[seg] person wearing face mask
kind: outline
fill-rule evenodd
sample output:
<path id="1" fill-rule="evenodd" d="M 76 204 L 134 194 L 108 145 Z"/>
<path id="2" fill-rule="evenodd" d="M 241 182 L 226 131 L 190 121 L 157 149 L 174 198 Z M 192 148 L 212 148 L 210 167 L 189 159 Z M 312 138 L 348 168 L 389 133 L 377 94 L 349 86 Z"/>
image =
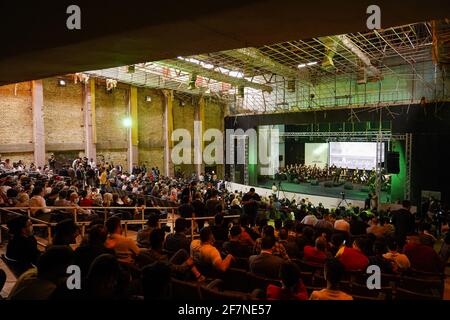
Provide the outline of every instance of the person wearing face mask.
<path id="1" fill-rule="evenodd" d="M 19 216 L 12 219 L 8 223 L 8 228 L 11 236 L 6 249 L 6 258 L 13 264 L 15 271 L 19 274 L 23 273 L 34 265 L 35 265 L 40 255 L 40 252 L 37 247 L 37 241 L 33 234 L 33 226 L 31 220 L 26 216 Z"/>

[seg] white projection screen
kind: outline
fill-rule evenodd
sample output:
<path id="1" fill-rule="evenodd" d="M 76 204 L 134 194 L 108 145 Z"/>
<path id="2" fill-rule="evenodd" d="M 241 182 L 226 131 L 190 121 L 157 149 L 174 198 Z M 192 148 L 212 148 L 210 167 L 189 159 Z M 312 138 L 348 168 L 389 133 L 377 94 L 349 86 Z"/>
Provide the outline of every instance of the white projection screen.
<path id="1" fill-rule="evenodd" d="M 316 166 L 321 168 L 325 167 L 326 164 L 328 164 L 328 152 L 329 150 L 328 143 L 305 143 L 305 165 L 313 166 L 316 165 Z"/>
<path id="2" fill-rule="evenodd" d="M 335 165 L 338 167 L 353 169 L 363 169 L 370 170 L 376 167 L 376 155 L 377 143 L 373 142 L 329 142 L 329 165 Z M 382 157 L 382 161 L 384 161 L 384 142 L 381 149 Z"/>

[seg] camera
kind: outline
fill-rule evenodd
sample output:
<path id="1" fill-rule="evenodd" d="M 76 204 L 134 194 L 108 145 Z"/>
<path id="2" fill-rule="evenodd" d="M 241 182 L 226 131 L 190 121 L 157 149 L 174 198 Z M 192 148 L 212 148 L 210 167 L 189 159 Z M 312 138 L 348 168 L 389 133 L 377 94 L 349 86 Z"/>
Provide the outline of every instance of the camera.
<path id="1" fill-rule="evenodd" d="M 345 199 L 345 192 L 341 192 L 341 195 L 342 199 Z"/>

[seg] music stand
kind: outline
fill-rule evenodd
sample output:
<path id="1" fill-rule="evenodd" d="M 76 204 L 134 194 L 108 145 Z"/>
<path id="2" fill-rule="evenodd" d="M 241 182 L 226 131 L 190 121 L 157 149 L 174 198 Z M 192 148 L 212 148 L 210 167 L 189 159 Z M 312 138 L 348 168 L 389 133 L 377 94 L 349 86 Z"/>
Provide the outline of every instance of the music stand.
<path id="1" fill-rule="evenodd" d="M 283 194 L 283 196 L 286 200 L 286 197 L 285 192 L 282 186 L 282 180 L 280 180 L 282 179 L 278 180 L 277 193 L 277 199 L 281 199 L 279 198 L 280 190 Z"/>
<path id="2" fill-rule="evenodd" d="M 349 204 L 345 198 L 345 192 L 341 192 L 341 194 L 342 198 L 340 202 L 338 203 L 337 208 L 340 208 L 341 206 L 344 207 L 348 207 L 349 205 Z"/>

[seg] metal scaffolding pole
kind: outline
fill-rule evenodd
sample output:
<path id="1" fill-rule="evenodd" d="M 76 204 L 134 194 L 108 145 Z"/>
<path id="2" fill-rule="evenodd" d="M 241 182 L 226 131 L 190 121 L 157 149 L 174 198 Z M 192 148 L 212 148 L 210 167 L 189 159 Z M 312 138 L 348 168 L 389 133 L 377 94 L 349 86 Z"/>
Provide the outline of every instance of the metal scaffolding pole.
<path id="1" fill-rule="evenodd" d="M 405 189 L 405 199 L 410 200 L 411 200 L 411 171 L 412 151 L 412 136 L 411 132 L 406 134 L 406 139 L 405 144 L 406 144 L 405 148 L 406 154 L 406 170 Z"/>

